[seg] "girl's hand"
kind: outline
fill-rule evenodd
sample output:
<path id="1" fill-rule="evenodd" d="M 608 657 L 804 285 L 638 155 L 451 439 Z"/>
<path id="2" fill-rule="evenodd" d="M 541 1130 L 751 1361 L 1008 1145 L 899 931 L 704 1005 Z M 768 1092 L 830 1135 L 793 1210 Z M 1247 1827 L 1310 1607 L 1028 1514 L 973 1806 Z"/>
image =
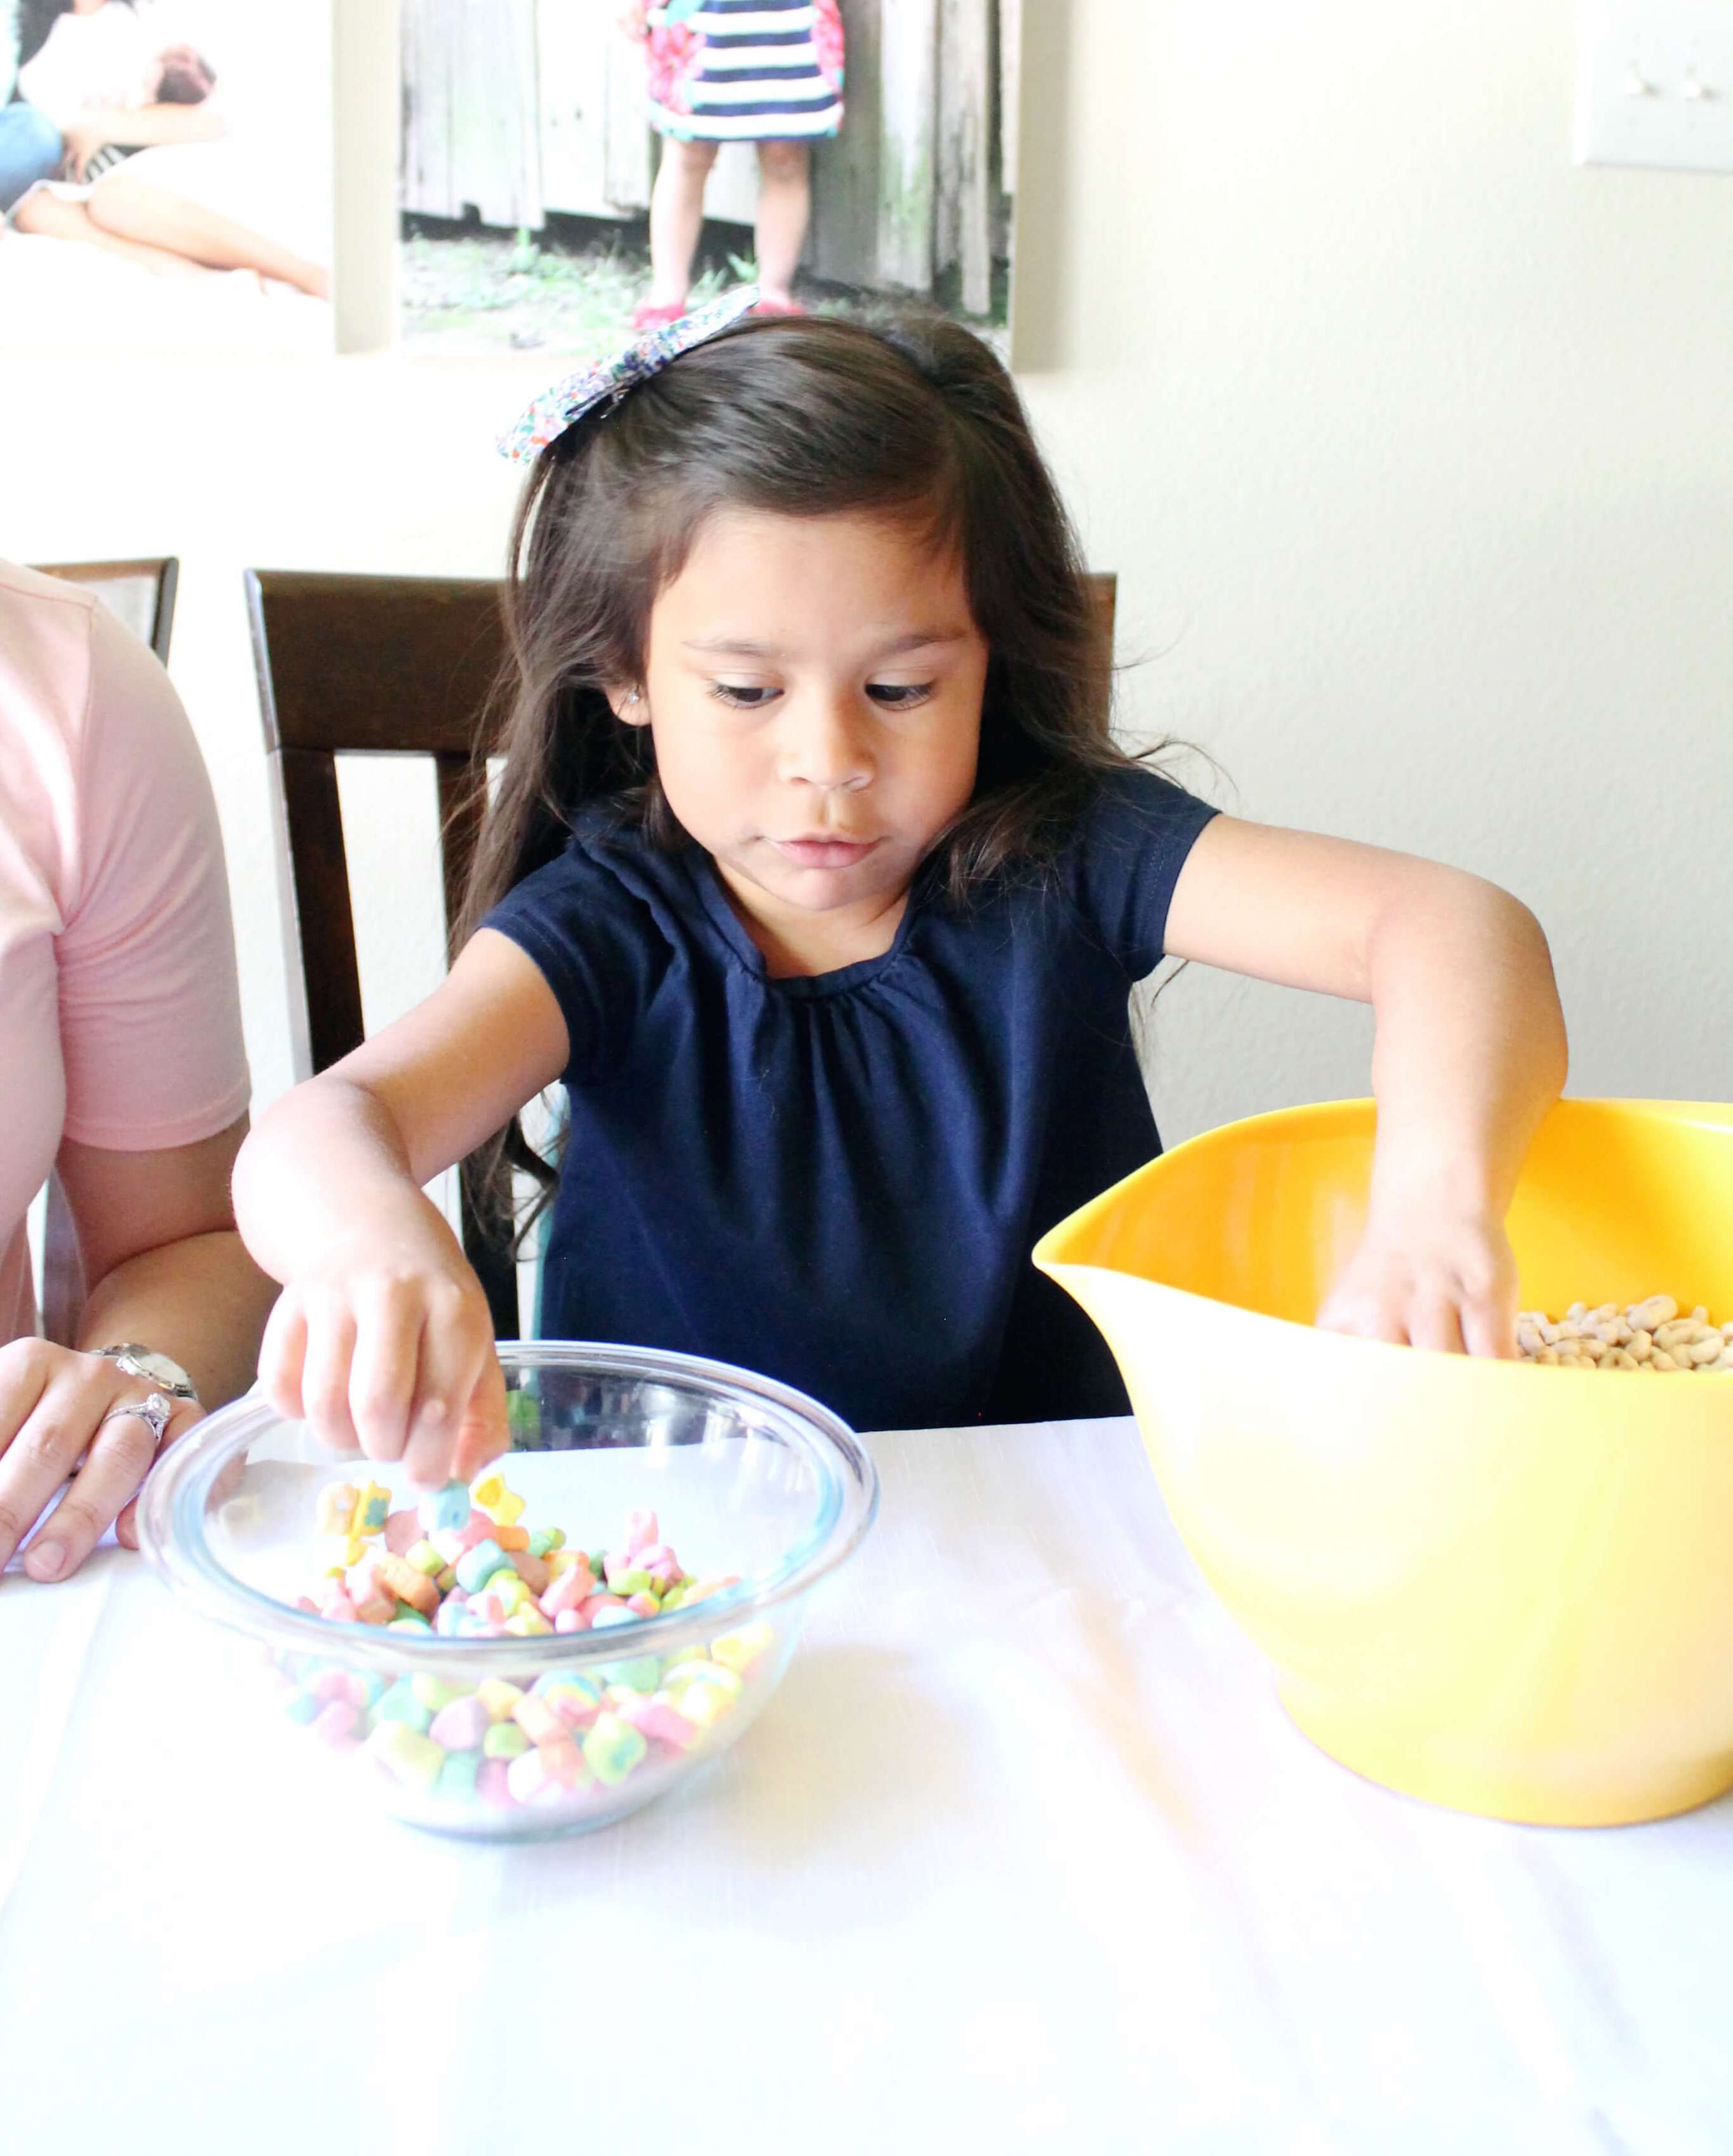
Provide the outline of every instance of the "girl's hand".
<path id="1" fill-rule="evenodd" d="M 330 1243 L 319 1258 L 286 1284 L 266 1328 L 259 1360 L 260 1383 L 280 1414 L 307 1420 L 326 1443 L 382 1461 L 402 1460 L 412 1481 L 433 1487 L 458 1474 L 468 1479 L 509 1445 L 505 1390 L 486 1296 L 441 1214 L 419 1191 L 411 1191 L 395 1219 L 372 1219 Z"/>
<path id="2" fill-rule="evenodd" d="M 1516 1356 L 1517 1268 L 1502 1222 L 1487 1215 L 1451 1216 L 1430 1209 L 1407 1215 L 1372 1214 L 1359 1245 L 1320 1306 L 1316 1322 L 1324 1329 L 1436 1350 L 1511 1359 Z"/>
<path id="3" fill-rule="evenodd" d="M 136 1548 L 135 1496 L 156 1455 L 148 1423 L 132 1414 L 105 1422 L 112 1409 L 143 1402 L 151 1388 L 108 1360 L 29 1337 L 0 1346 L 0 1568 L 4 1566 L 55 1494 L 70 1478 L 70 1487 L 23 1556 L 24 1570 L 39 1581 L 63 1578 L 75 1570 L 111 1523 L 124 1546 Z M 178 1402 L 162 1438 L 165 1447 L 200 1419 L 205 1411 L 194 1401 Z"/>

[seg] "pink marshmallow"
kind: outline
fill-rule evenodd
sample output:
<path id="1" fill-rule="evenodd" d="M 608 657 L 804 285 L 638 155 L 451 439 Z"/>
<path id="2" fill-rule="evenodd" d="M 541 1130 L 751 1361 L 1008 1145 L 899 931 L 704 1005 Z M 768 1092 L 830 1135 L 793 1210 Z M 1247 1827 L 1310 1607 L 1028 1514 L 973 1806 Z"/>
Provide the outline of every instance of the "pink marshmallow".
<path id="1" fill-rule="evenodd" d="M 483 1801 L 500 1805 L 510 1805 L 516 1801 L 510 1790 L 509 1781 L 509 1763 L 504 1759 L 488 1758 L 482 1761 L 476 1779 L 476 1793 Z"/>
<path id="2" fill-rule="evenodd" d="M 388 1513 L 384 1525 L 383 1537 L 386 1549 L 392 1554 L 402 1555 L 424 1537 L 416 1508 L 403 1508 Z"/>
<path id="3" fill-rule="evenodd" d="M 588 1629 L 587 1621 L 577 1609 L 567 1609 L 559 1613 L 553 1620 L 556 1633 L 569 1634 Z"/>
<path id="4" fill-rule="evenodd" d="M 641 1616 L 647 1617 L 659 1614 L 660 1605 L 656 1598 L 646 1590 L 637 1590 L 628 1599 L 625 1607 Z"/>
<path id="5" fill-rule="evenodd" d="M 698 1733 L 698 1725 L 669 1704 L 639 1697 L 636 1698 L 623 1698 L 613 1711 L 642 1733 L 679 1750 L 689 1748 Z"/>
<path id="6" fill-rule="evenodd" d="M 325 1743 L 334 1747 L 343 1747 L 356 1741 L 356 1730 L 359 1715 L 356 1707 L 345 1701 L 330 1700 L 310 1725 L 314 1734 Z"/>
<path id="7" fill-rule="evenodd" d="M 379 1591 L 375 1573 L 379 1553 L 377 1548 L 370 1547 L 362 1556 L 343 1576 L 344 1589 L 353 1604 L 358 1607 L 362 1604 L 375 1599 Z"/>
<path id="8" fill-rule="evenodd" d="M 493 1721 L 480 1697 L 472 1695 L 449 1702 L 435 1717 L 428 1732 L 433 1741 L 449 1750 L 465 1751 L 479 1749 Z"/>
<path id="9" fill-rule="evenodd" d="M 563 1611 L 575 1609 L 592 1590 L 593 1584 L 587 1564 L 580 1563 L 570 1568 L 554 1578 L 540 1598 L 539 1606 L 545 1615 L 555 1619 Z"/>
<path id="10" fill-rule="evenodd" d="M 623 1540 L 623 1551 L 628 1557 L 635 1558 L 643 1550 L 656 1543 L 659 1538 L 657 1516 L 654 1511 L 633 1509 L 627 1514 Z"/>

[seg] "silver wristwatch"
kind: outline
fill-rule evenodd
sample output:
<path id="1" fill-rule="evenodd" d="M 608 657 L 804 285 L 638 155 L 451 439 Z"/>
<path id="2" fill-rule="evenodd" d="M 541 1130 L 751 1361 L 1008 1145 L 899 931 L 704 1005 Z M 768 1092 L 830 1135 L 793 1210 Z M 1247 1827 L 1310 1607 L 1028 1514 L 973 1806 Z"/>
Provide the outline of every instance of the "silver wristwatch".
<path id="1" fill-rule="evenodd" d="M 110 1345 L 95 1351 L 100 1357 L 112 1361 L 120 1370 L 179 1400 L 198 1403 L 198 1396 L 188 1373 L 172 1358 L 136 1342 Z"/>

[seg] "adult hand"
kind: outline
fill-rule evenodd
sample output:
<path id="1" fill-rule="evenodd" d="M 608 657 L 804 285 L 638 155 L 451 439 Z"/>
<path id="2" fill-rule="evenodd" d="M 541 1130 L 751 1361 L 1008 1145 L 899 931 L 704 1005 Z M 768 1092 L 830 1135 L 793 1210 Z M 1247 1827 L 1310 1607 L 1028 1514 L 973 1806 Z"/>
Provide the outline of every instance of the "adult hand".
<path id="1" fill-rule="evenodd" d="M 444 1217 L 419 1192 L 412 1190 L 400 1210 L 340 1235 L 285 1286 L 266 1327 L 259 1359 L 259 1380 L 280 1414 L 308 1420 L 325 1443 L 381 1461 L 402 1460 L 413 1481 L 433 1487 L 457 1474 L 469 1478 L 509 1445 L 505 1394 L 486 1296 Z"/>
<path id="2" fill-rule="evenodd" d="M 63 148 L 62 176 L 66 181 L 83 184 L 90 161 L 110 140 L 105 130 L 98 125 L 74 120 L 63 131 Z"/>
<path id="3" fill-rule="evenodd" d="M 5 1565 L 55 1493 L 70 1481 L 69 1489 L 25 1553 L 23 1568 L 31 1577 L 44 1581 L 65 1578 L 76 1569 L 111 1523 L 124 1546 L 136 1548 L 136 1496 L 157 1453 L 148 1423 L 134 1414 L 104 1420 L 115 1408 L 141 1404 L 152 1389 L 103 1357 L 75 1352 L 39 1339 L 24 1337 L 0 1347 L 0 1566 Z M 204 1411 L 196 1402 L 177 1402 L 162 1440 L 165 1446 L 200 1419 Z"/>
<path id="4" fill-rule="evenodd" d="M 1451 1215 L 1428 1210 L 1370 1218 L 1360 1244 L 1322 1304 L 1316 1322 L 1324 1329 L 1428 1348 L 1508 1359 L 1515 1358 L 1518 1281 L 1515 1260 L 1501 1222 L 1482 1214 Z"/>

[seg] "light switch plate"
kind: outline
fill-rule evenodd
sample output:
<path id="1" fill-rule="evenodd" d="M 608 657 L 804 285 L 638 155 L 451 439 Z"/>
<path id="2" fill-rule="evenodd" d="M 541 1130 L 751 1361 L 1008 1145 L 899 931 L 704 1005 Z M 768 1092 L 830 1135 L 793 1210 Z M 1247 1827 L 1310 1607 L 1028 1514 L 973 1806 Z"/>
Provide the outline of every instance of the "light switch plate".
<path id="1" fill-rule="evenodd" d="M 1733 173 L 1733 0 L 1579 0 L 1575 151 L 1577 162 Z"/>

